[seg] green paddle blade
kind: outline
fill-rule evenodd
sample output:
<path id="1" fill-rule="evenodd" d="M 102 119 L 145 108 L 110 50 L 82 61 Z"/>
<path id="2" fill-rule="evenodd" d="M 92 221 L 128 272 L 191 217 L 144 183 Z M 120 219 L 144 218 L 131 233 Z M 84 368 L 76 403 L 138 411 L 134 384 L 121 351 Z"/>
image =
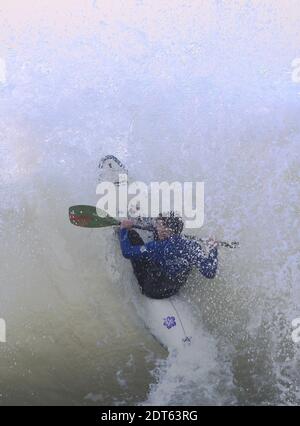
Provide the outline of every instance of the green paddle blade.
<path id="1" fill-rule="evenodd" d="M 74 225 L 82 227 L 93 228 L 99 228 L 111 226 L 120 224 L 119 221 L 107 215 L 104 217 L 100 217 L 97 213 L 96 207 L 92 206 L 80 205 L 75 206 L 71 206 L 69 209 L 69 216 L 70 222 Z"/>

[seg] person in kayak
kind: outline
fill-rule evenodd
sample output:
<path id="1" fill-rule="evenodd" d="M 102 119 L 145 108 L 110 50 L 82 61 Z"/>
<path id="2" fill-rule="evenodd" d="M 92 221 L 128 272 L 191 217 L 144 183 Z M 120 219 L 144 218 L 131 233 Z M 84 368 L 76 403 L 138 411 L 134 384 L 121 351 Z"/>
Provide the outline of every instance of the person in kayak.
<path id="1" fill-rule="evenodd" d="M 156 220 L 155 225 L 154 240 L 147 243 L 145 243 L 139 234 L 133 229 L 133 221 L 129 220 L 122 220 L 120 228 L 120 244 L 123 256 L 127 259 L 131 260 L 134 272 L 141 290 L 145 296 L 156 299 L 160 299 L 167 298 L 177 293 L 182 286 L 187 280 L 189 273 L 194 266 L 207 278 L 213 279 L 216 274 L 218 263 L 218 259 L 217 242 L 211 240 L 205 252 L 198 242 L 184 238 L 180 235 L 183 229 L 183 223 L 182 218 L 175 216 L 172 211 L 169 216 L 161 216 Z"/>

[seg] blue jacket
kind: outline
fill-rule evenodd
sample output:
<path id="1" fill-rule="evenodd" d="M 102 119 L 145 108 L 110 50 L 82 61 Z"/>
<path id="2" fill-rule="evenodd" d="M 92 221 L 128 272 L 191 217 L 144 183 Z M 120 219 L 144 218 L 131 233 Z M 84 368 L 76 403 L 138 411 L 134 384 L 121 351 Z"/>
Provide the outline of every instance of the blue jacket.
<path id="1" fill-rule="evenodd" d="M 214 278 L 216 274 L 218 264 L 217 255 L 218 255 L 217 248 L 211 250 L 208 256 L 205 256 L 199 243 L 194 240 L 190 240 L 183 238 L 179 235 L 175 235 L 168 239 L 151 241 L 142 245 L 132 245 L 128 237 L 128 233 L 127 229 L 120 229 L 120 243 L 123 256 L 128 259 L 135 260 L 147 259 L 152 261 L 157 265 L 168 275 L 174 278 L 179 275 L 186 275 L 194 266 L 207 278 Z"/>

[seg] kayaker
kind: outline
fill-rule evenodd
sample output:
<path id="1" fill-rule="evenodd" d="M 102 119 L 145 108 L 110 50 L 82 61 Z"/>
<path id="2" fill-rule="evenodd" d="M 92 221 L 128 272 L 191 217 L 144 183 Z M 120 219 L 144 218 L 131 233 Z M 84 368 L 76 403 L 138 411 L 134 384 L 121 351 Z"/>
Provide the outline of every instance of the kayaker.
<path id="1" fill-rule="evenodd" d="M 154 240 L 146 243 L 136 231 L 132 229 L 134 222 L 128 219 L 121 222 L 120 231 L 120 243 L 123 256 L 131 261 L 133 269 L 142 293 L 151 298 L 158 299 L 167 298 L 177 293 L 182 286 L 187 280 L 189 274 L 194 266 L 207 278 L 211 279 L 215 277 L 217 270 L 218 262 L 218 258 L 217 242 L 211 239 L 206 247 L 202 247 L 197 241 L 187 239 L 181 236 L 183 228 L 183 221 L 181 217 L 175 216 L 172 211 L 168 216 L 160 216 L 156 219 L 155 224 Z"/>

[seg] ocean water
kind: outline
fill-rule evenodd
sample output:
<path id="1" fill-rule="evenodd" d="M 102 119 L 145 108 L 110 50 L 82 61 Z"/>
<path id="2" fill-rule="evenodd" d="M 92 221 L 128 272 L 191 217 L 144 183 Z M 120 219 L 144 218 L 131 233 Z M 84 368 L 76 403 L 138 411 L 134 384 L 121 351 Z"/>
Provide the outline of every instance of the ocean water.
<path id="1" fill-rule="evenodd" d="M 224 2 L 154 1 L 51 1 L 46 8 L 29 0 L 26 7 L 14 1 L 0 9 L 0 47 L 0 189 L 1 199 L 0 224 L 0 317 L 6 320 L 6 343 L 0 343 L 0 405 L 47 405 L 59 404 L 78 405 L 175 404 L 208 405 L 297 405 L 300 401 L 300 344 L 292 341 L 292 319 L 300 317 L 299 246 L 300 84 L 292 80 L 292 61 L 300 55 L 300 4 L 296 1 L 250 1 Z M 129 262 L 122 258 L 116 236 L 110 229 L 90 230 L 72 227 L 68 222 L 67 210 L 71 204 L 96 204 L 97 164 L 105 154 L 114 154 L 125 163 L 134 179 L 145 181 L 203 181 L 205 185 L 205 223 L 195 234 L 241 241 L 237 250 L 220 249 L 218 277 L 210 282 L 194 271 L 179 297 L 190 306 L 197 332 L 190 349 L 168 353 L 145 329 L 136 300 L 136 284 Z"/>

